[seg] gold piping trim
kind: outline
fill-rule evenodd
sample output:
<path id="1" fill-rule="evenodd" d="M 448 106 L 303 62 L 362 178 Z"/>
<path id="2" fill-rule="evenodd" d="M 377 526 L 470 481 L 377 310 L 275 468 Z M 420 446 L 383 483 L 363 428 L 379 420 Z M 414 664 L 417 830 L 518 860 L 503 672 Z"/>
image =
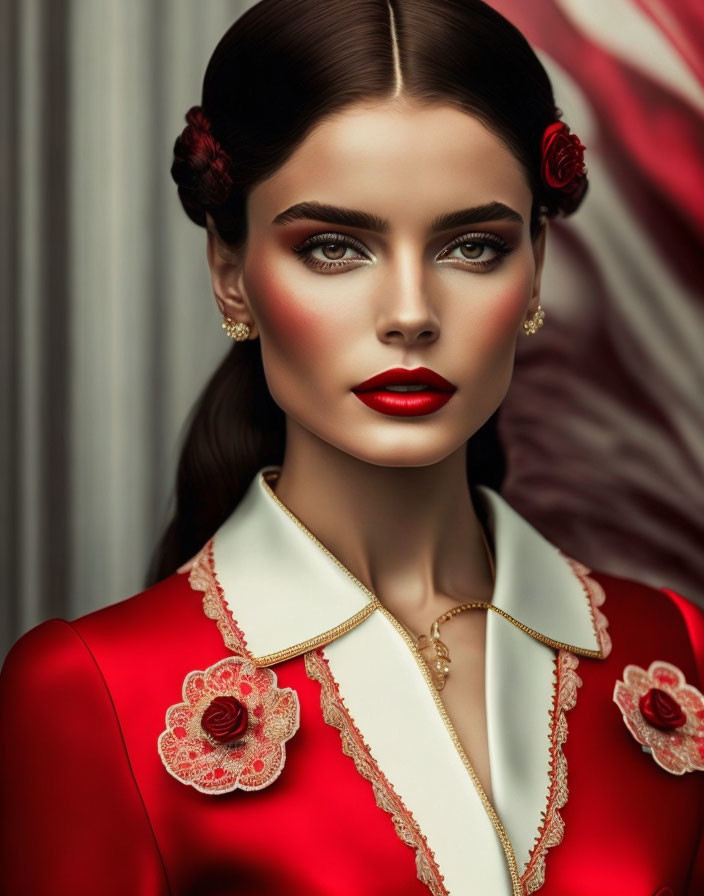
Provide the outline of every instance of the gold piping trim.
<path id="1" fill-rule="evenodd" d="M 278 472 L 274 470 L 262 474 L 262 482 L 269 495 L 283 511 L 323 552 L 368 598 L 374 606 L 365 608 L 366 614 L 363 618 L 338 633 L 343 634 L 371 614 L 372 610 L 383 607 L 377 596 L 369 589 L 345 566 L 339 561 L 278 497 L 269 484 L 269 480 L 277 480 Z M 523 631 L 548 646 L 593 658 L 604 659 L 602 651 L 579 647 L 568 643 L 555 640 L 543 635 L 516 619 L 494 604 L 486 602 L 477 602 L 472 606 L 490 609 L 502 616 Z M 333 629 L 301 644 L 286 649 L 292 651 L 289 657 L 303 653 L 303 644 L 318 646 L 323 643 L 329 643 L 333 638 L 325 638 L 331 633 L 337 630 Z M 584 590 L 587 590 L 581 576 L 577 575 Z M 257 663 L 261 664 L 270 657 L 263 657 Z M 284 655 L 283 650 L 269 656 Z M 593 605 L 590 600 L 590 606 L 593 615 Z M 594 624 L 595 634 L 598 628 Z"/>
<path id="2" fill-rule="evenodd" d="M 337 567 L 360 588 L 370 601 L 376 604 L 380 603 L 375 594 L 370 590 L 320 542 L 318 538 L 308 529 L 278 497 L 269 484 L 268 479 L 278 479 L 278 473 L 275 471 L 271 471 L 262 475 L 262 482 L 267 492 L 275 502 L 294 523 L 299 528 L 308 536 Z"/>
<path id="3" fill-rule="evenodd" d="M 432 680 L 429 668 L 408 632 L 398 620 L 379 602 L 379 610 L 397 630 L 408 645 L 434 700 L 438 711 L 459 756 L 463 763 L 500 840 L 507 861 L 511 882 L 513 896 L 523 896 L 523 892 L 514 851 L 504 827 L 486 794 L 465 752 L 455 728 L 448 715 L 439 693 Z"/>
<path id="4" fill-rule="evenodd" d="M 593 658 L 603 659 L 605 657 L 600 650 L 596 650 L 579 647 L 555 640 L 543 635 L 516 619 L 499 607 L 490 603 L 478 602 L 472 606 L 483 607 L 492 610 L 509 621 L 523 631 L 542 643 L 548 646 Z"/>
<path id="5" fill-rule="evenodd" d="M 359 611 L 352 617 L 331 629 L 301 643 L 261 657 L 253 657 L 253 662 L 258 666 L 269 666 L 287 660 L 329 643 L 354 628 L 369 617 L 381 603 L 376 599 Z"/>

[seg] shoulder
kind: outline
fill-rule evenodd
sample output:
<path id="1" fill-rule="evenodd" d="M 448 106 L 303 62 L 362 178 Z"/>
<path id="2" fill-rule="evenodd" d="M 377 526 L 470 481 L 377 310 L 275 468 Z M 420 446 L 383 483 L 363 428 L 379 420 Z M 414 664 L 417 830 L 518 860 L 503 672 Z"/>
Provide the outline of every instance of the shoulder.
<path id="1" fill-rule="evenodd" d="M 695 634 L 704 632 L 704 609 L 691 599 L 672 588 L 664 587 L 657 587 L 635 579 L 619 576 L 597 569 L 591 569 L 588 576 L 596 581 L 604 591 L 605 601 L 614 616 L 620 617 L 625 616 L 632 622 L 637 617 L 680 627 Z"/>
<path id="2" fill-rule="evenodd" d="M 43 668 L 49 663 L 90 655 L 89 641 L 97 646 L 111 639 L 120 642 L 120 648 L 131 648 L 139 639 L 174 619 L 169 609 L 178 615 L 183 606 L 183 577 L 174 575 L 152 587 L 122 600 L 72 620 L 61 618 L 51 618 L 33 627 L 19 638 L 8 653 L 2 672 L 29 664 Z"/>
<path id="3" fill-rule="evenodd" d="M 52 618 L 30 629 L 13 645 L 6 658 L 0 674 L 0 698 L 46 689 L 48 682 L 55 693 L 66 694 L 79 680 L 84 684 L 91 680 L 105 692 L 143 687 L 145 677 L 159 670 L 162 675 L 172 668 L 177 678 L 190 661 L 196 669 L 201 656 L 208 660 L 222 657 L 225 649 L 216 625 L 203 611 L 202 593 L 191 588 L 188 575 L 176 574 L 130 597 L 72 620 Z"/>
<path id="4" fill-rule="evenodd" d="M 658 654 L 654 658 L 665 659 L 676 664 L 684 663 L 694 671 L 700 688 L 704 687 L 704 609 L 686 596 L 673 589 L 665 587 L 659 588 L 634 579 L 613 575 L 593 568 L 588 575 L 603 591 L 604 600 L 601 609 L 608 620 L 609 632 L 617 654 L 622 655 L 628 651 L 632 654 L 647 652 Z"/>
<path id="5" fill-rule="evenodd" d="M 11 893 L 133 893 L 134 869 L 139 867 L 146 893 L 164 893 L 168 889 L 138 780 L 136 741 L 131 731 L 145 728 L 144 705 L 153 717 L 146 739 L 153 745 L 164 711 L 149 686 L 136 693 L 137 667 L 144 659 L 137 648 L 154 629 L 143 620 L 162 598 L 155 592 L 139 595 L 71 622 L 58 618 L 47 620 L 24 634 L 9 651 L 0 674 L 0 713 L 7 736 L 0 739 L 0 804 L 13 823 L 0 840 L 0 891 Z M 74 854 L 81 849 L 81 863 L 60 861 L 60 857 Z M 150 675 L 148 665 L 142 669 L 142 681 Z M 107 648 L 112 631 L 114 644 Z"/>

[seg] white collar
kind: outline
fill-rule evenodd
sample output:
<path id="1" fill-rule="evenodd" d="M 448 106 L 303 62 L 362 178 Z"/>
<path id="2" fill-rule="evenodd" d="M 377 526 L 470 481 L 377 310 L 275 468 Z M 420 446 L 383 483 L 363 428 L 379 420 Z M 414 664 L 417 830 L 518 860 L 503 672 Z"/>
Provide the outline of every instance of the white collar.
<path id="1" fill-rule="evenodd" d="M 380 605 L 374 595 L 345 568 L 279 500 L 264 479 L 275 475 L 281 467 L 269 466 L 259 470 L 237 508 L 215 534 L 213 545 L 214 568 L 224 601 L 245 636 L 249 652 L 261 666 L 274 664 L 336 639 L 366 619 Z M 486 507 L 495 550 L 496 577 L 492 605 L 530 630 L 528 634 L 549 645 L 594 658 L 603 658 L 593 609 L 582 577 L 577 574 L 578 563 L 565 556 L 493 490 L 480 485 L 478 492 Z"/>
<path id="2" fill-rule="evenodd" d="M 325 659 L 347 710 L 358 726 L 372 756 L 426 836 L 452 895 L 473 890 L 496 893 L 519 892 L 508 882 L 508 869 L 496 821 L 469 775 L 440 711 L 440 696 L 426 682 L 425 665 L 406 644 L 377 598 L 344 567 L 280 501 L 264 480 L 281 468 L 265 467 L 258 472 L 239 505 L 206 546 L 191 576 L 192 587 L 205 591 L 204 608 L 218 623 L 227 646 L 236 653 L 246 652 L 260 665 L 271 665 L 325 645 Z M 478 488 L 494 543 L 496 574 L 492 604 L 499 612 L 488 613 L 486 635 L 486 713 L 494 805 L 518 868 L 534 879 L 561 823 L 553 812 L 566 791 L 566 766 L 557 733 L 566 734 L 563 712 L 574 704 L 576 653 L 603 660 L 610 650 L 605 618 L 598 608 L 604 598 L 603 588 L 586 574 L 589 570 L 547 541 L 493 489 Z M 424 785 L 428 767 L 435 764 L 434 788 Z M 467 851 L 465 832 L 477 849 Z M 519 623 L 519 628 L 505 620 L 506 614 Z M 412 740 L 414 751 L 402 749 Z"/>

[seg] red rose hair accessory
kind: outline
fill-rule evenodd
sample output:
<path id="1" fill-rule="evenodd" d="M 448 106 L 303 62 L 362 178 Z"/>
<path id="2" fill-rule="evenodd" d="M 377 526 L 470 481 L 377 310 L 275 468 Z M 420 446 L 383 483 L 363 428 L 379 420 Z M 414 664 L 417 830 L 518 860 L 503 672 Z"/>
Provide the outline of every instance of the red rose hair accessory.
<path id="1" fill-rule="evenodd" d="M 230 172 L 232 161 L 229 155 L 212 133 L 211 123 L 201 106 L 194 106 L 185 114 L 188 125 L 183 131 L 176 143 L 175 152 L 178 161 L 186 164 L 191 171 L 199 180 L 199 189 L 204 205 L 216 206 L 222 204 L 229 194 L 232 186 L 232 178 Z"/>
<path id="2" fill-rule="evenodd" d="M 541 175 L 544 183 L 552 189 L 559 190 L 571 195 L 578 193 L 585 187 L 587 170 L 584 164 L 584 146 L 576 135 L 572 133 L 563 121 L 555 121 L 547 126 L 543 132 L 541 148 Z"/>
<path id="3" fill-rule="evenodd" d="M 204 671 L 192 671 L 183 683 L 183 703 L 172 705 L 166 712 L 166 730 L 159 736 L 158 751 L 168 772 L 182 782 L 206 794 L 226 793 L 238 789 L 248 791 L 259 790 L 271 784 L 281 773 L 285 760 L 285 744 L 299 728 L 299 704 L 297 694 L 290 688 L 278 689 L 276 674 L 269 668 L 256 666 L 246 657 L 234 656 L 225 658 Z"/>
<path id="4" fill-rule="evenodd" d="M 616 683 L 613 698 L 623 715 L 625 724 L 634 737 L 662 768 L 671 773 L 680 775 L 695 770 L 704 770 L 704 695 L 685 681 L 683 673 L 674 665 L 661 661 L 653 661 L 647 671 L 635 665 L 627 665 L 623 674 L 624 680 Z"/>

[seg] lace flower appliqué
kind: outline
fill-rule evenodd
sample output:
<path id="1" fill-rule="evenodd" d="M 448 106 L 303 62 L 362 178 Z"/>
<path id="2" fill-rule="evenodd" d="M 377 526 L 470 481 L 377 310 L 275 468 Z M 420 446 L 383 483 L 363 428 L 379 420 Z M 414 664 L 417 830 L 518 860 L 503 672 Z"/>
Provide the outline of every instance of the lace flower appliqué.
<path id="1" fill-rule="evenodd" d="M 662 768 L 671 773 L 680 775 L 695 770 L 704 770 L 704 695 L 686 682 L 683 673 L 672 664 L 662 661 L 653 661 L 647 671 L 635 665 L 627 665 L 623 674 L 624 681 L 616 682 L 613 698 L 621 711 L 626 725 L 634 737 Z"/>
<path id="2" fill-rule="evenodd" d="M 238 789 L 248 791 L 259 790 L 271 784 L 281 773 L 285 759 L 285 744 L 299 728 L 300 712 L 297 694 L 290 688 L 278 689 L 276 675 L 270 668 L 259 668 L 247 658 L 232 655 L 204 670 L 190 672 L 183 684 L 183 702 L 170 707 L 166 714 L 166 730 L 159 736 L 158 749 L 165 767 L 175 778 L 206 794 L 226 793 Z"/>

